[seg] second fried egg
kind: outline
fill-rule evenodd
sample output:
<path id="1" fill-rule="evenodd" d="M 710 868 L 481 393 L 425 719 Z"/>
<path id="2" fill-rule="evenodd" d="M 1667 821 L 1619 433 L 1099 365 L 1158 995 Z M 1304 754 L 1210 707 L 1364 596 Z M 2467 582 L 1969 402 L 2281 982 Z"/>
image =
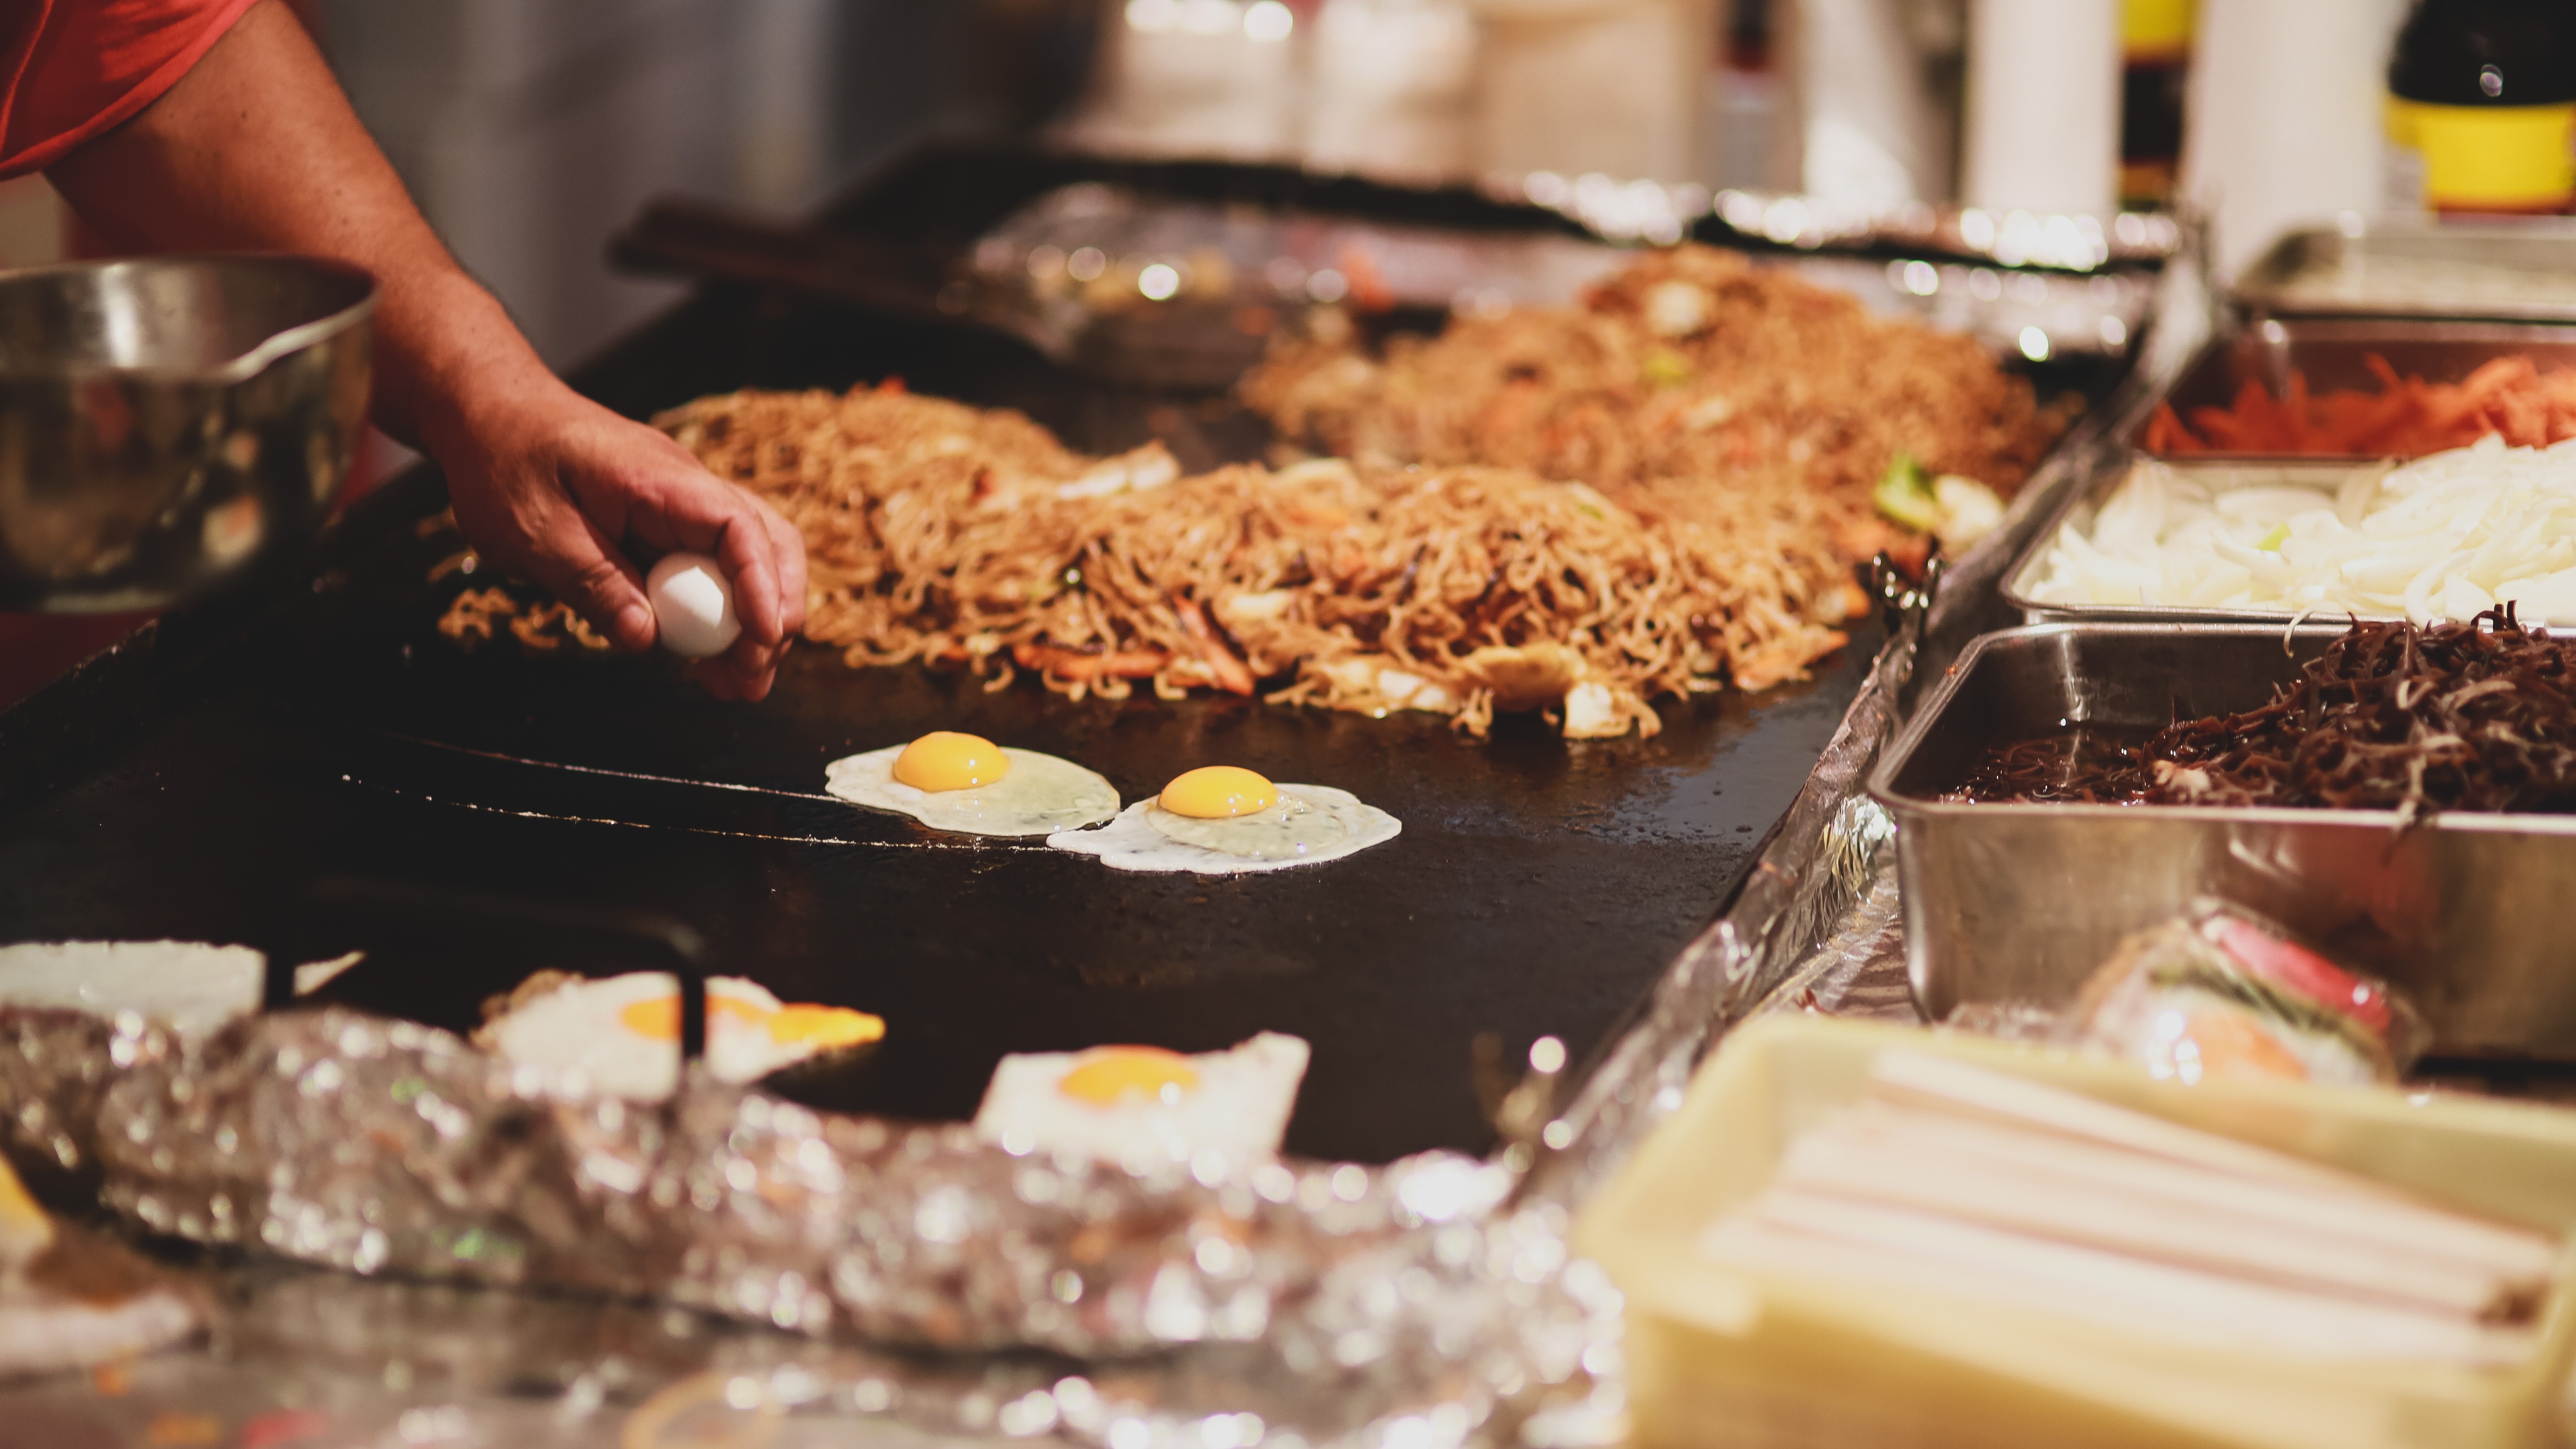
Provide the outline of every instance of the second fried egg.
<path id="1" fill-rule="evenodd" d="M 1279 869 L 1331 860 L 1396 837 L 1401 822 L 1348 792 L 1327 786 L 1273 783 L 1252 771 L 1218 765 L 1191 771 L 1171 782 L 1157 799 L 1131 805 L 1103 829 L 1071 831 L 1049 837 L 1051 846 L 1098 856 L 1104 864 L 1122 870 L 1230 874 Z"/>
<path id="2" fill-rule="evenodd" d="M 1096 824 L 1118 814 L 1119 795 L 1104 777 L 1050 754 L 995 745 L 976 736 L 939 730 L 908 743 L 835 760 L 827 766 L 826 791 L 862 807 L 909 815 L 935 830 L 997 836 L 1031 836 Z"/>

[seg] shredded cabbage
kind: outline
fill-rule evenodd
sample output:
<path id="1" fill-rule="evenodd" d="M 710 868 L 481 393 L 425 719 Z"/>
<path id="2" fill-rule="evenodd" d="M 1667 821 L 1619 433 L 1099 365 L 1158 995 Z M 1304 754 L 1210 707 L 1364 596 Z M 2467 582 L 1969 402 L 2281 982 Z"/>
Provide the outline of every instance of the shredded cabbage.
<path id="1" fill-rule="evenodd" d="M 2275 483 L 2222 489 L 2161 462 L 2142 460 L 2099 509 L 2089 531 L 2068 523 L 2025 581 L 2026 598 L 2056 604 L 2149 605 L 2390 618 L 2461 620 L 2510 601 L 2525 622 L 2576 625 L 2576 440 L 2544 448 L 2511 448 L 2492 435 L 2471 446 L 2430 455 L 2402 467 L 2358 469 L 2335 488 Z"/>

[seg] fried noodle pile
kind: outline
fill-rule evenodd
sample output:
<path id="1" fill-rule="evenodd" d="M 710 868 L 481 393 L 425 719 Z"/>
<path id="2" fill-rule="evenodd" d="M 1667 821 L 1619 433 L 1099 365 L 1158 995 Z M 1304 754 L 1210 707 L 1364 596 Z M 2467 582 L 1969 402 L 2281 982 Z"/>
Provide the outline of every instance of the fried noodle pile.
<path id="1" fill-rule="evenodd" d="M 1481 737 L 1497 710 L 1547 709 L 1571 737 L 1655 731 L 1655 697 L 1777 683 L 1846 641 L 1833 626 L 1862 606 L 1843 561 L 1797 506 L 1751 507 L 1724 521 L 1650 520 L 1593 488 L 1491 467 L 1373 468 L 1319 460 L 1276 471 L 1244 465 L 1186 478 L 1157 444 L 1107 461 L 1075 455 L 1028 419 L 892 390 L 744 392 L 699 400 L 655 420 L 715 471 L 762 494 L 802 531 L 813 573 L 806 633 L 860 666 L 920 661 L 970 667 L 1001 687 L 1025 669 L 1062 694 L 1125 698 L 1140 684 L 1169 699 L 1199 687 L 1356 711 L 1432 710 Z"/>
<path id="2" fill-rule="evenodd" d="M 1501 465 L 1586 482 L 1642 515 L 1726 526 L 1747 510 L 1789 514 L 1829 533 L 1849 557 L 1865 558 L 1892 539 L 1872 513 L 1869 492 L 1901 451 L 1932 473 L 1970 477 L 2009 500 L 2072 416 L 2073 402 L 2041 408 L 2028 381 L 2003 371 L 1974 340 L 1871 314 L 1858 299 L 1714 248 L 1687 246 L 1649 253 L 1597 287 L 1580 307 L 1518 309 L 1497 317 L 1459 317 L 1436 338 L 1396 338 L 1374 358 L 1344 328 L 1281 343 L 1244 385 L 1245 398 L 1284 435 L 1362 462 Z"/>

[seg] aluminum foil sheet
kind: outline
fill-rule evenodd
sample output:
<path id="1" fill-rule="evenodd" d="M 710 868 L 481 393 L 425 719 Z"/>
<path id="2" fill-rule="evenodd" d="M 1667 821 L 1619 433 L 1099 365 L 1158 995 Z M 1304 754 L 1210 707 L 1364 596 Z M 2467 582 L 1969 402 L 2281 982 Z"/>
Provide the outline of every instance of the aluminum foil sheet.
<path id="1" fill-rule="evenodd" d="M 37 1442 L 171 1444 L 532 1446 L 711 1446 L 1065 1442 L 1121 1449 L 1315 1449 L 1336 1444 L 1432 1449 L 1513 1435 L 1572 1449 L 1566 1417 L 1480 1418 L 1466 1400 L 1391 1394 L 1370 1378 L 1296 1376 L 1256 1350 L 1208 1346 L 1119 1363 L 1084 1364 L 1042 1355 L 923 1358 L 852 1342 L 760 1331 L 654 1305 L 370 1279 L 268 1264 L 214 1274 L 224 1305 L 207 1352 L 141 1360 L 105 1386 L 75 1376 L 0 1388 L 0 1404 L 15 1425 L 70 1430 Z"/>
<path id="2" fill-rule="evenodd" d="M 132 1013 L 112 1021 L 74 1010 L 0 1006 L 0 1140 L 15 1163 L 41 1181 L 58 1173 L 88 1178 L 96 1174 L 98 1158 L 95 1130 L 103 1097 L 117 1073 L 166 1060 L 177 1051 L 176 1036 Z"/>
<path id="3" fill-rule="evenodd" d="M 1567 1258 L 1567 1211 L 1555 1202 L 1508 1203 L 1517 1179 L 1504 1165 L 1434 1153 L 1378 1167 L 1202 1157 L 1145 1168 L 1000 1150 L 964 1129 L 827 1115 L 695 1075 L 670 1106 L 579 1096 L 437 1029 L 327 1008 L 247 1019 L 192 1050 L 136 1051 L 103 1093 L 94 1089 L 98 1024 L 67 1012 L 14 1021 L 23 1050 L 4 1086 L 18 1121 L 41 1107 L 50 1142 L 97 1154 L 106 1206 L 151 1233 L 378 1277 L 645 1299 L 806 1336 L 948 1351 L 1036 1350 L 1089 1363 L 1144 1361 L 1203 1344 L 1228 1355 L 1226 1381 L 1300 1386 L 1312 1403 L 1378 1410 L 1316 1426 L 1330 1440 L 1446 1406 L 1457 1431 L 1595 1403 L 1595 1376 L 1615 1362 L 1618 1296 L 1590 1265 Z"/>

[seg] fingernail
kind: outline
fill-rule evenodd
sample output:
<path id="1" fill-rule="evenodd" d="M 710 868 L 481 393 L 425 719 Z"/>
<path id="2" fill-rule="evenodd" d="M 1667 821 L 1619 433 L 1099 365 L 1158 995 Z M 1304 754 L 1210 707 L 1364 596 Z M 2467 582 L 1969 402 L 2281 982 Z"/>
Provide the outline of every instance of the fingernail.
<path id="1" fill-rule="evenodd" d="M 640 646 L 651 641 L 655 633 L 654 617 L 649 605 L 637 600 L 620 607 L 615 618 L 615 631 L 621 639 Z"/>

